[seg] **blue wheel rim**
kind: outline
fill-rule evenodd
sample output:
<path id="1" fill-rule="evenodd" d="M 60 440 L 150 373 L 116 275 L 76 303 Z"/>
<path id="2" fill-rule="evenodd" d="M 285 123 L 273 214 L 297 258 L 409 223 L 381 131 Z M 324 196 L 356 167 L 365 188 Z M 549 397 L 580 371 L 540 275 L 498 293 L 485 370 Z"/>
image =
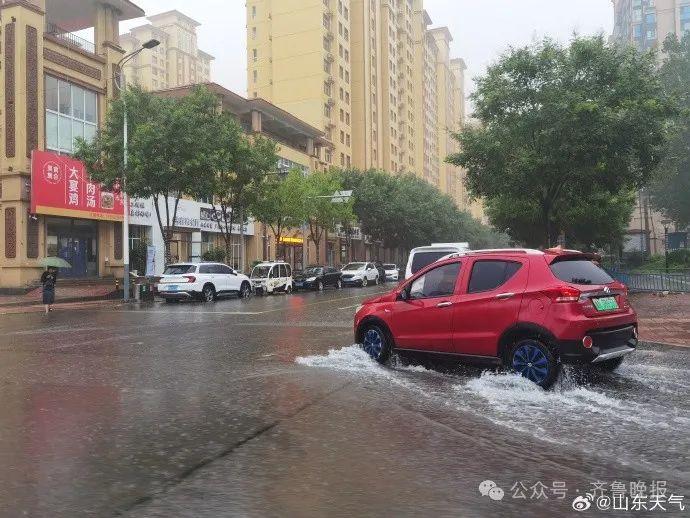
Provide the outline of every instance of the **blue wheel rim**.
<path id="1" fill-rule="evenodd" d="M 364 336 L 363 345 L 363 349 L 374 359 L 378 359 L 381 355 L 383 348 L 383 338 L 378 330 L 373 328 L 367 330 Z"/>
<path id="2" fill-rule="evenodd" d="M 528 379 L 538 384 L 543 382 L 549 376 L 549 362 L 547 357 L 543 350 L 535 342 L 527 342 L 516 349 L 513 355 L 512 367 L 517 372 Z"/>

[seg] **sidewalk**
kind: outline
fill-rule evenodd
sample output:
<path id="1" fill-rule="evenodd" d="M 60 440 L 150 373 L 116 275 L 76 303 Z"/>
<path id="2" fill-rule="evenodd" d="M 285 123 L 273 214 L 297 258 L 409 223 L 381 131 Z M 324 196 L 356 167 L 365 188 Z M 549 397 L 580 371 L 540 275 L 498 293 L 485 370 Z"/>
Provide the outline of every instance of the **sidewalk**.
<path id="1" fill-rule="evenodd" d="M 113 285 L 107 284 L 88 285 L 76 286 L 62 286 L 58 283 L 56 290 L 56 304 L 71 302 L 78 302 L 108 299 L 116 299 L 118 296 Z M 0 308 L 19 307 L 37 305 L 42 303 L 42 289 L 39 287 L 23 295 L 0 295 Z"/>
<path id="2" fill-rule="evenodd" d="M 631 303 L 638 313 L 640 340 L 645 341 L 678 345 L 690 346 L 690 294 L 670 294 L 665 296 L 648 293 L 631 294 Z"/>

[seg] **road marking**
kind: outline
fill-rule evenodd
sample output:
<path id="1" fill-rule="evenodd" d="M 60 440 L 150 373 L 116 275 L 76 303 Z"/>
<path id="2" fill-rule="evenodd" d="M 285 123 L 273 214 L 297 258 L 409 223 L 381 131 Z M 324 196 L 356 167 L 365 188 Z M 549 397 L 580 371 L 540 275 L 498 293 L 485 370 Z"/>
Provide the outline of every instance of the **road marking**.
<path id="1" fill-rule="evenodd" d="M 336 308 L 340 310 L 352 309 L 356 308 L 360 305 L 354 305 L 350 306 L 342 307 Z"/>

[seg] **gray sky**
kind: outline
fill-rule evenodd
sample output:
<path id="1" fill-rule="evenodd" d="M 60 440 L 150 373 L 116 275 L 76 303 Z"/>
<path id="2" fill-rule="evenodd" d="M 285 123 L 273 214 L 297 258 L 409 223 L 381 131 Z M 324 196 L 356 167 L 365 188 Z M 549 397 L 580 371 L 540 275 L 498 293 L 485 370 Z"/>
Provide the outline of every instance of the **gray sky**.
<path id="1" fill-rule="evenodd" d="M 468 92 L 472 89 L 471 78 L 478 75 L 510 45 L 520 46 L 547 35 L 566 42 L 575 31 L 584 36 L 599 33 L 610 34 L 613 26 L 613 8 L 610 0 L 424 0 L 434 26 L 447 25 L 454 37 L 453 57 L 464 57 L 468 67 Z M 197 29 L 200 49 L 210 53 L 217 58 L 212 66 L 212 79 L 238 93 L 246 95 L 246 57 L 245 0 L 133 0 L 150 15 L 173 9 L 179 10 L 203 24 Z M 142 19 L 121 24 L 121 33 L 146 21 Z"/>

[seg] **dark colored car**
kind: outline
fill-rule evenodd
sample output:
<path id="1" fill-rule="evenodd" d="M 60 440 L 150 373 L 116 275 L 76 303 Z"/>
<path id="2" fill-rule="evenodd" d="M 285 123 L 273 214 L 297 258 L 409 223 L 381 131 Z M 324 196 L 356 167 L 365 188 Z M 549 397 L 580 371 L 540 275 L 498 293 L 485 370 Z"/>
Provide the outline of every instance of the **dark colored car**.
<path id="1" fill-rule="evenodd" d="M 598 266 L 597 255 L 559 249 L 542 251 L 513 249 L 469 252 L 432 263 L 387 294 L 367 300 L 355 313 L 354 328 L 356 341 L 377 361 L 384 363 L 394 349 L 445 355 L 460 359 L 489 362 L 507 367 L 545 388 L 556 382 L 562 363 L 590 364 L 604 370 L 612 370 L 618 367 L 626 355 L 634 351 L 637 344 L 637 317 L 629 302 L 627 288 Z"/>
<path id="2" fill-rule="evenodd" d="M 386 282 L 387 280 L 386 272 L 383 263 L 380 261 L 375 261 L 374 265 L 379 274 L 379 278 L 382 283 Z"/>
<path id="3" fill-rule="evenodd" d="M 335 268 L 326 266 L 314 265 L 308 267 L 303 271 L 298 273 L 293 276 L 294 290 L 303 289 L 312 289 L 322 291 L 327 287 L 331 286 L 340 289 L 342 286 L 341 272 Z"/>

